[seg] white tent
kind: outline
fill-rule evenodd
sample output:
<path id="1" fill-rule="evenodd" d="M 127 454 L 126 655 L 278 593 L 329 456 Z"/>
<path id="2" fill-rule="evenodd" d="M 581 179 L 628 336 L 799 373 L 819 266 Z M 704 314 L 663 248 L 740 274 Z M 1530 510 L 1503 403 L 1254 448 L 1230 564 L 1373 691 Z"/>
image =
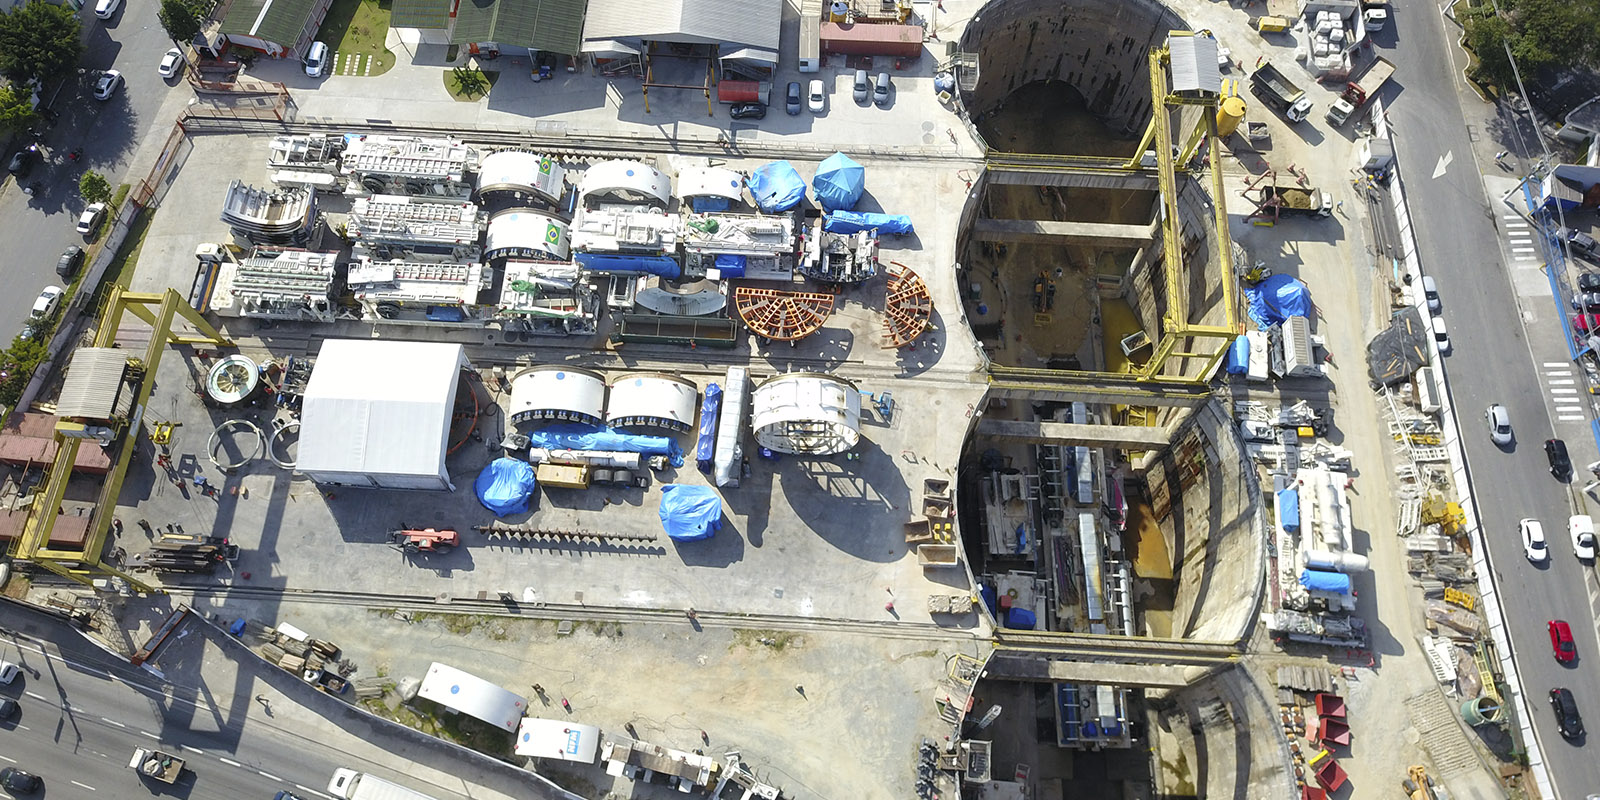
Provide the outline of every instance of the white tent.
<path id="1" fill-rule="evenodd" d="M 600 730 L 594 726 L 578 724 L 567 721 L 527 717 L 522 719 L 514 747 L 515 755 L 546 758 L 594 764 L 600 741 Z"/>
<path id="2" fill-rule="evenodd" d="M 448 665 L 433 662 L 418 691 L 418 697 L 432 701 L 453 710 L 473 717 L 511 732 L 515 732 L 528 704 L 525 698 L 488 681 Z"/>
<path id="3" fill-rule="evenodd" d="M 460 344 L 336 339 L 323 342 L 304 396 L 297 470 L 317 483 L 381 488 L 453 490 L 445 464 L 454 403 L 461 369 L 469 365 Z"/>

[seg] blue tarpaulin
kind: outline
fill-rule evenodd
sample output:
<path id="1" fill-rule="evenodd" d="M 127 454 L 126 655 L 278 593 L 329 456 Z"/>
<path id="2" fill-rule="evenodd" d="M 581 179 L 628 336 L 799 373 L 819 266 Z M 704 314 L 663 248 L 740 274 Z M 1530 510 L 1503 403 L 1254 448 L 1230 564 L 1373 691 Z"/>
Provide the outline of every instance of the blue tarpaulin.
<path id="1" fill-rule="evenodd" d="M 727 254 L 717 254 L 714 259 L 715 268 L 719 271 L 723 279 L 744 277 L 747 261 L 747 257 L 743 255 Z"/>
<path id="2" fill-rule="evenodd" d="M 587 450 L 622 452 L 636 452 L 647 455 L 667 455 L 674 466 L 681 466 L 684 462 L 684 454 L 673 439 L 664 437 L 628 434 L 605 427 L 578 423 L 557 423 L 527 434 L 532 448 Z"/>
<path id="3" fill-rule="evenodd" d="M 1037 622 L 1035 613 L 1029 609 L 1013 606 L 1006 611 L 1004 626 L 1011 629 L 1028 630 L 1035 628 Z"/>
<path id="4" fill-rule="evenodd" d="M 580 266 L 589 271 L 615 273 L 639 273 L 659 276 L 671 280 L 676 280 L 681 274 L 681 266 L 677 260 L 670 256 L 657 256 L 622 254 L 576 253 L 573 258 Z"/>
<path id="5" fill-rule="evenodd" d="M 1292 276 L 1277 272 L 1254 286 L 1245 288 L 1244 293 L 1248 301 L 1248 314 L 1259 327 L 1264 328 L 1281 323 L 1290 316 L 1310 317 L 1312 308 L 1307 286 Z"/>
<path id="6" fill-rule="evenodd" d="M 753 171 L 746 183 L 761 212 L 772 213 L 792 209 L 805 197 L 806 187 L 804 180 L 788 161 L 778 161 L 765 164 Z"/>
<path id="7" fill-rule="evenodd" d="M 1301 572 L 1299 583 L 1309 591 L 1321 591 L 1347 595 L 1351 592 L 1351 583 L 1350 576 L 1340 573 L 1306 569 Z"/>
<path id="8" fill-rule="evenodd" d="M 864 167 L 842 153 L 837 152 L 820 163 L 813 179 L 812 187 L 819 204 L 827 211 L 853 209 L 863 193 L 864 185 Z"/>
<path id="9" fill-rule="evenodd" d="M 501 457 L 491 462 L 481 471 L 474 484 L 475 491 L 481 504 L 499 516 L 522 513 L 528 510 L 530 499 L 536 487 L 534 468 L 524 460 L 508 457 Z"/>
<path id="10" fill-rule="evenodd" d="M 1225 363 L 1225 369 L 1228 374 L 1239 375 L 1248 373 L 1250 346 L 1247 336 L 1239 335 L 1230 346 Z"/>
<path id="11" fill-rule="evenodd" d="M 718 196 L 707 195 L 690 198 L 690 206 L 695 213 L 724 212 L 731 208 L 732 202 L 729 198 Z"/>
<path id="12" fill-rule="evenodd" d="M 704 393 L 700 415 L 696 451 L 697 467 L 701 472 L 709 474 L 714 466 L 715 444 L 718 422 L 718 415 L 722 400 L 722 391 L 719 385 L 713 382 L 708 385 Z"/>
<path id="13" fill-rule="evenodd" d="M 722 506 L 720 496 L 711 487 L 694 485 L 669 484 L 662 487 L 662 497 L 659 508 L 659 515 L 665 530 L 673 541 L 695 541 L 711 538 L 721 526 Z"/>
<path id="14" fill-rule="evenodd" d="M 913 226 L 908 216 L 877 213 L 861 213 L 846 211 L 836 211 L 825 216 L 824 231 L 840 234 L 850 234 L 865 230 L 877 230 L 880 235 L 901 235 L 913 233 Z"/>
<path id="15" fill-rule="evenodd" d="M 1298 531 L 1300 527 L 1299 493 L 1291 486 L 1276 492 L 1276 505 L 1281 526 L 1288 531 Z"/>

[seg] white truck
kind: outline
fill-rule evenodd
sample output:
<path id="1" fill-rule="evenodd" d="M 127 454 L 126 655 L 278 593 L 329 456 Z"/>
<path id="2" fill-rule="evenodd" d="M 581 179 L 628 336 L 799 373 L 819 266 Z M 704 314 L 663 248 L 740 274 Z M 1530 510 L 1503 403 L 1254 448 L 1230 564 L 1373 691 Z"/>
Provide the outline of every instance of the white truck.
<path id="1" fill-rule="evenodd" d="M 430 796 L 371 775 L 348 769 L 336 769 L 326 791 L 333 796 L 342 800 L 436 800 Z"/>

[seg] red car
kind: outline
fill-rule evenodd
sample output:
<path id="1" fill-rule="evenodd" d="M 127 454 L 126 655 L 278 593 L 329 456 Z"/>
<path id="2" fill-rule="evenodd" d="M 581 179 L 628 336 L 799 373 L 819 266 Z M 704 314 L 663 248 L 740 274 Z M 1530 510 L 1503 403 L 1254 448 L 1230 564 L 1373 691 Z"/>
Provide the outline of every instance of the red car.
<path id="1" fill-rule="evenodd" d="M 1547 622 L 1547 628 L 1550 638 L 1554 656 L 1559 663 L 1570 663 L 1576 660 L 1577 656 L 1575 644 L 1569 624 L 1563 620 L 1552 620 Z"/>

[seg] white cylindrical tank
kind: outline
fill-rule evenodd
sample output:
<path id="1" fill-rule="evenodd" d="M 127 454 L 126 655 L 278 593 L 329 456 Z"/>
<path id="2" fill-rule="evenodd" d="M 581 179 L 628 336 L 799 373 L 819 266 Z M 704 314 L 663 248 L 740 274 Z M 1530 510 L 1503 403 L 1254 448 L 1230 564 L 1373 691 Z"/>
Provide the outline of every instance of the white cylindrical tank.
<path id="1" fill-rule="evenodd" d="M 1310 550 L 1305 552 L 1305 558 L 1306 566 L 1313 569 L 1351 574 L 1368 570 L 1370 565 L 1368 557 L 1359 554 L 1347 552 L 1335 552 L 1324 550 Z"/>
<path id="2" fill-rule="evenodd" d="M 565 169 L 552 158 L 525 151 L 505 150 L 487 154 L 480 162 L 477 173 L 477 188 L 480 198 L 508 198 L 516 200 L 535 200 L 552 206 L 559 205 L 564 193 Z"/>
<path id="3" fill-rule="evenodd" d="M 680 432 L 688 431 L 693 427 L 698 409 L 699 390 L 697 385 L 683 378 L 662 373 L 633 373 L 618 378 L 611 383 L 606 412 L 607 424 L 614 427 L 658 427 Z"/>
<path id="4" fill-rule="evenodd" d="M 568 223 L 548 213 L 530 209 L 510 209 L 496 214 L 489 219 L 486 230 L 484 255 L 485 261 L 511 257 L 541 260 L 566 261 L 570 253 L 570 232 Z"/>
<path id="5" fill-rule="evenodd" d="M 579 182 L 580 206 L 591 209 L 603 204 L 648 205 L 665 209 L 670 203 L 672 189 L 670 179 L 661 171 L 637 161 L 615 160 L 596 163 L 585 170 Z"/>
<path id="6" fill-rule="evenodd" d="M 530 448 L 528 462 L 535 465 L 548 461 L 554 461 L 564 463 L 585 463 L 598 467 L 621 468 L 633 470 L 640 470 L 643 457 L 640 453 L 607 451 Z"/>
<path id="7" fill-rule="evenodd" d="M 771 377 L 754 389 L 751 405 L 752 424 L 757 444 L 778 452 L 795 454 L 832 455 L 852 449 L 858 443 L 861 411 L 860 391 L 848 380 L 823 373 L 797 372 Z"/>
<path id="8" fill-rule="evenodd" d="M 529 367 L 517 373 L 511 380 L 511 398 L 509 418 L 513 424 L 540 421 L 571 421 L 598 425 L 604 420 L 606 385 L 603 375 L 586 369 L 555 365 Z"/>

